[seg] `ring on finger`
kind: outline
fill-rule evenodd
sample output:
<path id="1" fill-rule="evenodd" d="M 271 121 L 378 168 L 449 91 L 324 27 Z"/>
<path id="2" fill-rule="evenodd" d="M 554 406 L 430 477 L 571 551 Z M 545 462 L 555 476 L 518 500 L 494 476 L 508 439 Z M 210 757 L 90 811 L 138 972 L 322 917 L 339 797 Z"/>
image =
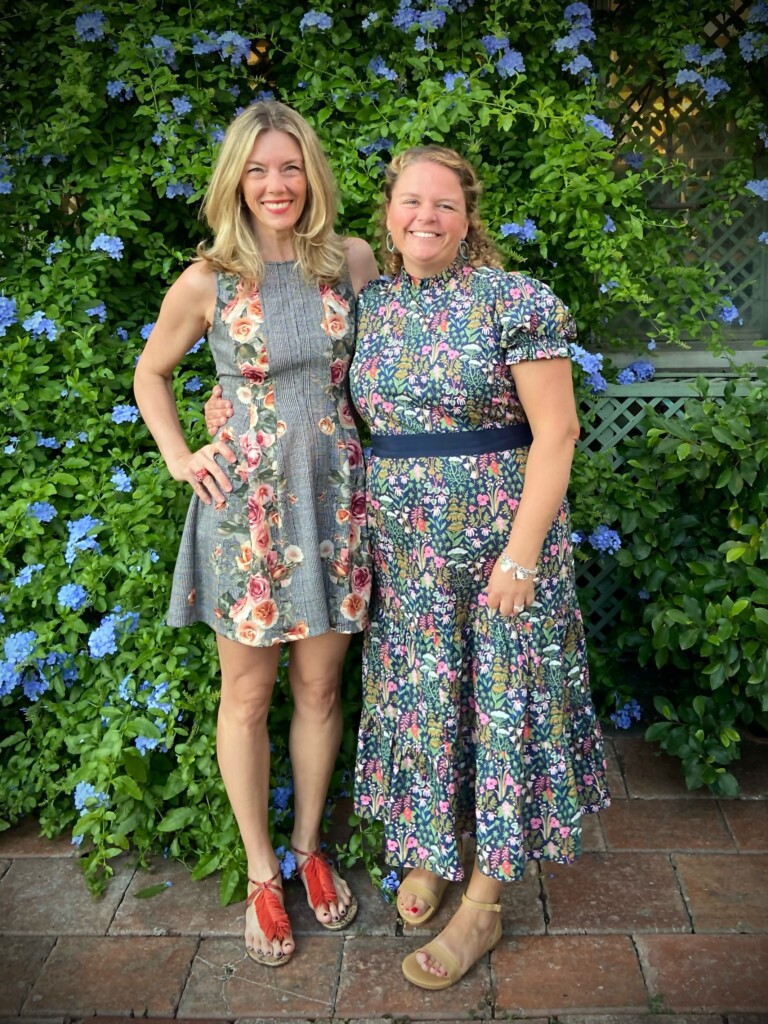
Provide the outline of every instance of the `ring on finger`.
<path id="1" fill-rule="evenodd" d="M 209 474 L 209 470 L 202 468 L 195 471 L 194 474 L 195 479 L 199 482 L 202 482 Z"/>
<path id="2" fill-rule="evenodd" d="M 513 611 L 517 613 L 521 612 L 525 610 L 525 605 L 519 605 L 515 604 L 514 606 L 513 604 Z"/>

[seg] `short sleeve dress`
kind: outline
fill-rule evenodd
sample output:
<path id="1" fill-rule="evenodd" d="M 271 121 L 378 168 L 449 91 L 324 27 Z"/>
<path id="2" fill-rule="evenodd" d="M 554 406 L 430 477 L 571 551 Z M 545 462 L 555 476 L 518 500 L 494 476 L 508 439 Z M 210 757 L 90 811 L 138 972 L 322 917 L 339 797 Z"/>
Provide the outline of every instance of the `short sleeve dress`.
<path id="1" fill-rule="evenodd" d="M 372 579 L 365 518 L 365 489 L 362 450 L 349 403 L 348 372 L 354 345 L 355 296 L 347 279 L 333 288 L 304 283 L 294 262 L 268 263 L 260 287 L 247 290 L 235 276 L 218 275 L 214 321 L 207 338 L 214 357 L 218 380 L 234 407 L 234 415 L 216 437 L 229 443 L 238 458 L 237 465 L 224 464 L 234 487 L 221 507 L 191 498 L 175 570 L 168 621 L 176 627 L 203 620 L 222 636 L 254 647 L 317 636 L 329 630 L 353 634 L 366 626 Z"/>
<path id="2" fill-rule="evenodd" d="M 581 815 L 609 805 L 601 732 L 590 696 L 584 632 L 576 598 L 567 501 L 556 512 L 539 557 L 535 604 L 513 620 L 488 610 L 483 591 L 507 538 L 521 494 L 528 452 L 526 447 L 478 455 L 371 458 L 368 465 L 369 528 L 375 582 L 371 624 L 364 650 L 363 706 L 355 777 L 355 810 L 363 817 L 384 822 L 386 857 L 391 864 L 425 867 L 450 880 L 463 878 L 458 838 L 476 836 L 480 870 L 500 880 L 519 880 L 529 859 L 569 862 L 581 852 Z M 402 271 L 392 282 L 374 281 L 359 297 L 356 353 L 350 372 L 352 399 L 374 435 L 462 432 L 526 423 L 509 367 L 518 361 L 567 357 L 575 331 L 570 313 L 545 285 L 525 275 L 486 268 L 475 269 L 457 262 L 435 277 L 417 282 Z"/>

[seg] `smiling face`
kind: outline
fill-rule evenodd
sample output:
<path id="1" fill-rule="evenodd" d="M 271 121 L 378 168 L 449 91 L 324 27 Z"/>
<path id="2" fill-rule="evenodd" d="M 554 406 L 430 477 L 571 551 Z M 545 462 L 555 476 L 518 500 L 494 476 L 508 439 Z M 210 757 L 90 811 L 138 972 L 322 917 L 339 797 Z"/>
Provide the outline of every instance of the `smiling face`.
<path id="1" fill-rule="evenodd" d="M 251 222 L 257 237 L 262 245 L 275 238 L 292 234 L 305 208 L 307 197 L 307 181 L 301 148 L 293 137 L 281 131 L 268 130 L 259 134 L 246 161 L 240 181 L 240 186 L 244 200 L 251 214 Z"/>
<path id="2" fill-rule="evenodd" d="M 458 175 L 450 169 L 432 161 L 422 160 L 406 167 L 399 175 L 393 187 L 391 200 L 387 208 L 386 226 L 391 233 L 395 245 L 401 254 L 405 270 L 415 278 L 424 278 L 433 276 L 443 270 L 456 258 L 460 241 L 466 236 L 469 226 L 464 195 Z"/>

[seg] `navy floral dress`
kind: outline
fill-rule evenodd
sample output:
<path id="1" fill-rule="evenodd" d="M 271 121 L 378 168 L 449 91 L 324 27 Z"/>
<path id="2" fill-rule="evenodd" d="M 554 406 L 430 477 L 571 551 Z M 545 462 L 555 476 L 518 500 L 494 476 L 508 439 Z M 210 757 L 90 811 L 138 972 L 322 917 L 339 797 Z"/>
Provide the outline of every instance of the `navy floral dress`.
<path id="1" fill-rule="evenodd" d="M 590 696 L 583 626 L 576 600 L 567 502 L 557 511 L 541 551 L 535 604 L 515 620 L 494 613 L 486 607 L 484 589 L 506 542 L 522 490 L 528 447 L 482 455 L 370 459 L 368 470 L 369 531 L 374 563 L 373 619 L 365 642 L 363 704 L 355 780 L 355 808 L 362 817 L 384 822 L 386 857 L 390 864 L 425 867 L 450 880 L 463 878 L 458 840 L 464 834 L 475 836 L 480 870 L 501 880 L 519 880 L 529 859 L 569 862 L 581 853 L 581 815 L 609 805 L 601 734 Z M 568 357 L 575 324 L 565 307 L 545 285 L 525 275 L 456 263 L 434 278 L 418 281 L 403 272 L 392 281 L 374 281 L 360 295 L 356 354 L 349 374 L 353 400 L 374 435 L 467 431 L 526 423 L 509 367 L 523 360 Z"/>

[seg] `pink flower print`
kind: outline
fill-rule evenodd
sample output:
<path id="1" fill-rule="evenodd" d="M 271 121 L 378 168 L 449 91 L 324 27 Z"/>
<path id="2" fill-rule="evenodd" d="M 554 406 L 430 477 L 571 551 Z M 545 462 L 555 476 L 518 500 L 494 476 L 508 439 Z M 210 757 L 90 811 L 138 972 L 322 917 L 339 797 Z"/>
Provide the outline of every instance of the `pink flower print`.
<path id="1" fill-rule="evenodd" d="M 428 858 L 429 854 L 428 850 L 423 847 L 419 847 L 417 851 L 418 858 L 425 862 Z"/>
<path id="2" fill-rule="evenodd" d="M 346 447 L 350 468 L 356 468 L 363 465 L 363 457 L 362 448 L 358 440 L 354 439 L 346 441 Z"/>
<path id="3" fill-rule="evenodd" d="M 348 401 L 344 397 L 338 404 L 337 409 L 341 426 L 347 429 L 352 429 L 355 425 L 350 406 Z"/>
<path id="4" fill-rule="evenodd" d="M 530 819 L 530 825 L 532 830 L 536 830 L 540 829 L 543 825 L 543 819 L 536 817 Z"/>
<path id="5" fill-rule="evenodd" d="M 437 568 L 441 568 L 445 565 L 446 561 L 443 557 L 439 556 L 435 556 L 434 563 Z"/>
<path id="6" fill-rule="evenodd" d="M 349 363 L 349 359 L 334 359 L 330 366 L 330 381 L 332 385 L 337 386 L 342 383 L 345 378 Z"/>
<path id="7" fill-rule="evenodd" d="M 255 489 L 254 494 L 258 501 L 262 503 L 266 503 L 272 500 L 274 496 L 274 489 L 269 483 L 261 483 Z"/>
<path id="8" fill-rule="evenodd" d="M 559 552 L 559 546 L 556 544 L 551 544 L 549 550 L 551 555 L 557 555 Z"/>
<path id="9" fill-rule="evenodd" d="M 365 492 L 359 491 L 353 493 L 350 500 L 350 509 L 353 520 L 360 525 L 364 525 L 366 521 L 366 497 Z"/>
<path id="10" fill-rule="evenodd" d="M 271 590 L 269 581 L 264 576 L 254 575 L 248 580 L 247 593 L 250 600 L 255 604 L 266 599 L 270 596 Z"/>
<path id="11" fill-rule="evenodd" d="M 367 602 L 370 598 L 372 579 L 370 571 L 367 567 L 357 567 L 352 570 L 351 577 L 351 581 L 353 593 L 359 594 Z"/>
<path id="12" fill-rule="evenodd" d="M 569 836 L 571 832 L 571 828 L 567 826 L 562 826 L 559 830 L 559 834 L 563 837 Z"/>
<path id="13" fill-rule="evenodd" d="M 250 494 L 247 501 L 249 527 L 252 528 L 262 525 L 265 521 L 266 517 L 264 508 L 255 494 Z"/>
<path id="14" fill-rule="evenodd" d="M 411 835 L 407 837 L 405 844 L 406 849 L 409 850 L 418 847 L 418 840 L 413 836 Z"/>
<path id="15" fill-rule="evenodd" d="M 490 720 L 489 716 L 483 712 L 480 712 L 478 717 L 481 725 L 485 726 L 489 724 Z"/>
<path id="16" fill-rule="evenodd" d="M 485 784 L 488 790 L 495 790 L 497 785 L 497 779 L 492 777 L 486 777 Z"/>
<path id="17" fill-rule="evenodd" d="M 270 448 L 275 442 L 275 434 L 269 433 L 259 430 L 256 434 L 256 441 L 261 448 Z"/>
<path id="18" fill-rule="evenodd" d="M 264 323 L 264 317 L 261 298 L 258 292 L 254 292 L 249 298 L 246 308 L 246 315 L 259 323 Z"/>
<path id="19" fill-rule="evenodd" d="M 247 619 L 250 609 L 250 605 L 247 595 L 239 599 L 230 607 L 229 616 L 234 622 L 239 623 Z"/>
<path id="20" fill-rule="evenodd" d="M 246 317 L 242 317 L 234 320 L 229 327 L 229 333 L 231 338 L 241 344 L 248 342 L 256 335 L 258 324 L 251 319 Z"/>
<path id="21" fill-rule="evenodd" d="M 447 801 L 439 801 L 439 809 L 441 813 L 448 813 L 450 805 Z"/>
<path id="22" fill-rule="evenodd" d="M 251 526 L 251 541 L 253 550 L 255 557 L 264 558 L 270 549 L 271 543 L 271 537 L 269 529 L 266 523 L 255 525 L 248 524 Z"/>
<path id="23" fill-rule="evenodd" d="M 277 621 L 279 614 L 278 606 L 273 600 L 269 599 L 261 602 L 254 607 L 252 611 L 252 619 L 261 629 L 265 630 L 274 625 Z"/>
<path id="24" fill-rule="evenodd" d="M 398 848 L 397 840 L 389 839 L 387 841 L 387 847 L 388 851 L 392 852 L 396 852 Z"/>
<path id="25" fill-rule="evenodd" d="M 244 363 L 239 366 L 240 372 L 249 382 L 255 385 L 263 385 L 266 379 L 266 372 L 261 368 L 249 363 Z"/>
<path id="26" fill-rule="evenodd" d="M 241 435 L 238 439 L 241 450 L 245 457 L 249 469 L 254 469 L 258 467 L 261 461 L 262 456 L 261 447 L 257 439 L 252 436 L 250 432 Z"/>

